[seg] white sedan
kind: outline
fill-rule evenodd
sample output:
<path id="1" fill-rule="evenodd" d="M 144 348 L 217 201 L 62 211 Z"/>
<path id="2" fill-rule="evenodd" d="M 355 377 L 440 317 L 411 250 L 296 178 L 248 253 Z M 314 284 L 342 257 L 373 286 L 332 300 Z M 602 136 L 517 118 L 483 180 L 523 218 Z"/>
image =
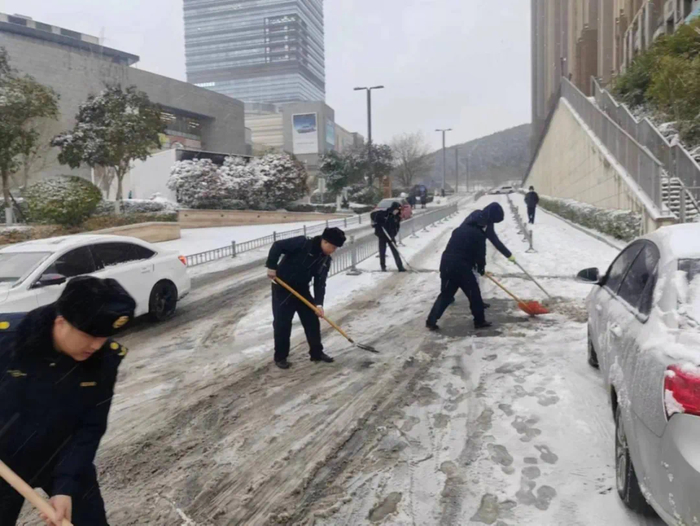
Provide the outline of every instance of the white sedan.
<path id="1" fill-rule="evenodd" d="M 85 275 L 116 279 L 136 300 L 136 316 L 147 314 L 155 321 L 161 321 L 173 315 L 178 301 L 189 293 L 191 285 L 187 271 L 185 258 L 173 252 L 162 250 L 151 244 L 132 237 L 101 235 L 73 235 L 26 242 L 8 246 L 0 250 L 0 313 L 22 313 L 55 302 L 62 292 L 68 279 L 76 276 Z"/>

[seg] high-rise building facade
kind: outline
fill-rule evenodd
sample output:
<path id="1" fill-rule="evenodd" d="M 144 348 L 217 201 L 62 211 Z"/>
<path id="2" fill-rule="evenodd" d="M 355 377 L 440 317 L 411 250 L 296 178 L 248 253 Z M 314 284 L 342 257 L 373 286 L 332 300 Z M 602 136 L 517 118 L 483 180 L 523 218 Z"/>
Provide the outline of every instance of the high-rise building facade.
<path id="1" fill-rule="evenodd" d="M 325 101 L 325 66 L 323 0 L 184 0 L 186 67 L 188 82 L 204 87 L 249 103 L 281 103 L 307 101 Z"/>

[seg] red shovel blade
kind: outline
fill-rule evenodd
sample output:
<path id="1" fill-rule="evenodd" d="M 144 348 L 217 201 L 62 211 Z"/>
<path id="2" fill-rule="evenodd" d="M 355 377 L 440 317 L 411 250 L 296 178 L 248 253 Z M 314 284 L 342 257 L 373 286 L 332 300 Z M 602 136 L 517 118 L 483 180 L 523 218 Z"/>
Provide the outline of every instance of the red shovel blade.
<path id="1" fill-rule="evenodd" d="M 530 301 L 528 302 L 522 302 L 518 304 L 519 308 L 523 311 L 531 316 L 543 315 L 544 314 L 548 314 L 551 312 L 537 301 Z"/>

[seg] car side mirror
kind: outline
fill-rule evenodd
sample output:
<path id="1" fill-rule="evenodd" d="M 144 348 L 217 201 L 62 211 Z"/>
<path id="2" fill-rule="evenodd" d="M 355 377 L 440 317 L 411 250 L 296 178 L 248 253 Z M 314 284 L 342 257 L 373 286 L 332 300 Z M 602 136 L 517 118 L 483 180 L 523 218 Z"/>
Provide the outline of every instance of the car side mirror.
<path id="1" fill-rule="evenodd" d="M 60 274 L 54 273 L 46 273 L 41 276 L 38 281 L 34 284 L 34 288 L 41 288 L 49 286 L 57 285 L 61 285 L 67 281 L 67 277 Z"/>
<path id="2" fill-rule="evenodd" d="M 585 269 L 581 271 L 577 274 L 576 280 L 580 282 L 598 284 L 600 281 L 600 273 L 598 268 L 588 268 L 590 269 Z"/>

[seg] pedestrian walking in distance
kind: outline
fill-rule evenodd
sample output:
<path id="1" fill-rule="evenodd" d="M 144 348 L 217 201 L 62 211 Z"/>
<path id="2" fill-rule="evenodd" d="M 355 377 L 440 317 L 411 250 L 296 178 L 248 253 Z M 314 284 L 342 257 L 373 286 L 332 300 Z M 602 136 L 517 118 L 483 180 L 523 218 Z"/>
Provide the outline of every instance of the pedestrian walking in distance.
<path id="1" fill-rule="evenodd" d="M 493 325 L 485 319 L 485 310 L 487 306 L 483 301 L 478 281 L 474 271 L 483 276 L 485 272 L 486 262 L 486 239 L 490 240 L 509 260 L 514 262 L 515 258 L 496 235 L 494 224 L 504 221 L 504 213 L 500 204 L 492 203 L 483 209 L 474 212 L 454 231 L 442 256 L 440 265 L 441 291 L 433 306 L 426 322 L 426 327 L 431 330 L 439 330 L 437 323 L 449 306 L 453 303 L 457 290 L 461 289 L 469 300 L 475 328 L 482 329 Z"/>
<path id="2" fill-rule="evenodd" d="M 528 192 L 525 197 L 525 202 L 527 206 L 528 218 L 530 224 L 534 224 L 535 220 L 535 215 L 537 206 L 539 202 L 539 196 L 535 191 L 533 186 L 530 186 Z"/>
<path id="3" fill-rule="evenodd" d="M 40 487 L 48 494 L 58 522 L 42 517 L 48 525 L 60 526 L 64 518 L 79 526 L 104 526 L 108 524 L 93 462 L 101 439 L 105 434 L 118 368 L 128 350 L 110 338 L 126 326 L 134 316 L 135 302 L 116 280 L 82 276 L 69 281 L 57 302 L 31 311 L 17 324 L 18 316 L 0 314 L 0 459 L 32 487 Z M 0 525 L 15 525 L 23 503 L 23 497 L 0 479 Z"/>
<path id="4" fill-rule="evenodd" d="M 268 277 L 273 278 L 278 277 L 289 285 L 318 308 L 318 315 L 286 289 L 273 282 L 272 287 L 272 303 L 275 350 L 274 357 L 275 364 L 282 369 L 289 369 L 291 365 L 288 360 L 293 317 L 298 314 L 307 338 L 311 362 L 333 363 L 334 359 L 324 353 L 321 337 L 319 316 L 323 317 L 323 304 L 325 296 L 327 276 L 332 262 L 331 254 L 344 245 L 346 238 L 345 234 L 340 228 L 326 228 L 322 235 L 311 238 L 301 236 L 275 242 L 270 249 L 266 264 Z M 308 286 L 313 278 L 314 295 L 312 296 Z"/>
<path id="5" fill-rule="evenodd" d="M 401 204 L 394 201 L 388 209 L 374 211 L 370 216 L 372 224 L 375 230 L 375 234 L 378 238 L 378 246 L 381 270 L 386 272 L 386 249 L 388 244 L 393 256 L 399 272 L 405 272 L 401 258 L 396 247 L 396 237 L 400 229 L 401 215 Z"/>

